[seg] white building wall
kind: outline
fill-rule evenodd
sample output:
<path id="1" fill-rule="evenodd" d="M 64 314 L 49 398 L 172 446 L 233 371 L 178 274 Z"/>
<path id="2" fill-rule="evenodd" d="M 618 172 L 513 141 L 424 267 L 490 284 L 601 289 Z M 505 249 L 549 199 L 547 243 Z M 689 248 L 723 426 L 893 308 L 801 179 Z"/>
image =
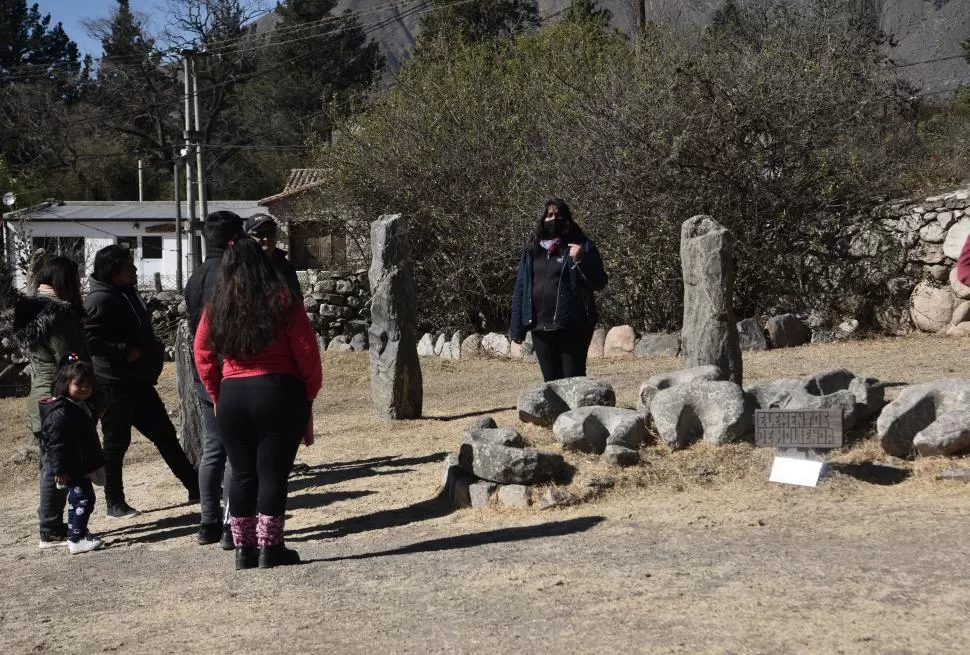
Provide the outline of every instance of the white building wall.
<path id="1" fill-rule="evenodd" d="M 127 237 L 137 237 L 137 245 L 134 251 L 140 289 L 155 289 L 154 274 L 160 273 L 163 290 L 176 290 L 176 238 L 173 232 L 149 232 L 145 229 L 154 226 L 166 226 L 171 224 L 161 223 L 114 221 L 88 221 L 84 222 L 62 221 L 39 221 L 20 224 L 8 220 L 5 224 L 6 261 L 14 272 L 15 283 L 19 289 L 26 290 L 27 277 L 23 262 L 32 253 L 33 238 L 84 237 L 84 260 L 83 265 L 85 278 L 91 273 L 96 252 L 105 246 L 115 244 Z M 162 257 L 158 259 L 145 259 L 142 244 L 143 237 L 161 237 L 162 247 Z M 183 285 L 189 277 L 188 238 L 184 234 L 182 240 L 183 258 Z"/>

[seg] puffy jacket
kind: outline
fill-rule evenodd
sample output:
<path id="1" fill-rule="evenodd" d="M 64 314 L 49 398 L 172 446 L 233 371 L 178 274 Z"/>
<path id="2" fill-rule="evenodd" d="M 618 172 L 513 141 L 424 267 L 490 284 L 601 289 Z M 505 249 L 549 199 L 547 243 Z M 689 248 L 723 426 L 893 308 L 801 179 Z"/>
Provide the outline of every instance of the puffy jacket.
<path id="1" fill-rule="evenodd" d="M 45 452 L 52 472 L 56 475 L 65 475 L 73 481 L 79 480 L 88 474 L 104 465 L 102 449 L 95 426 L 96 420 L 88 403 L 78 403 L 68 398 L 58 397 L 45 399 L 39 402 L 39 409 L 42 419 L 42 436 Z"/>
<path id="2" fill-rule="evenodd" d="M 89 292 L 84 303 L 87 319 L 85 327 L 96 376 L 100 381 L 155 384 L 162 370 L 164 357 L 164 347 L 155 335 L 145 304 L 135 289 L 119 287 L 90 278 Z M 128 362 L 128 355 L 136 348 L 142 353 L 136 361 Z"/>
<path id="3" fill-rule="evenodd" d="M 20 298 L 15 306 L 13 327 L 15 339 L 28 354 L 31 367 L 31 389 L 28 400 L 28 414 L 31 432 L 40 433 L 42 428 L 38 402 L 42 399 L 50 396 L 52 384 L 59 365 L 68 354 L 75 353 L 84 361 L 91 362 L 91 356 L 85 336 L 83 323 L 70 304 L 47 292 L 39 291 L 36 296 Z"/>
<path id="4" fill-rule="evenodd" d="M 585 238 L 581 243 L 583 254 L 578 265 L 567 255 L 564 259 L 559 280 L 555 319 L 557 327 L 564 328 L 580 323 L 593 325 L 599 320 L 593 292 L 604 288 L 608 281 L 601 257 L 593 241 Z M 512 301 L 512 316 L 510 326 L 510 339 L 517 341 L 523 340 L 527 332 L 535 327 L 536 319 L 532 301 L 533 289 L 533 250 L 530 243 L 523 250 L 519 265 Z"/>

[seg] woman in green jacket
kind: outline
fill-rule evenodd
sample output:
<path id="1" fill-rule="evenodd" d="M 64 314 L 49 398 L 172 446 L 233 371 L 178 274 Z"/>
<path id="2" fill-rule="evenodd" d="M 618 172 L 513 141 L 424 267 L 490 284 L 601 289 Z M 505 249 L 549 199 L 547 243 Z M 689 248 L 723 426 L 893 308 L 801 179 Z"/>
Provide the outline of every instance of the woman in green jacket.
<path id="1" fill-rule="evenodd" d="M 51 385 L 60 364 L 69 354 L 77 354 L 82 360 L 90 362 L 90 354 L 85 338 L 82 320 L 84 314 L 81 296 L 78 264 L 67 257 L 55 256 L 44 260 L 34 277 L 37 287 L 35 295 L 19 299 L 14 312 L 14 332 L 19 345 L 28 353 L 31 367 L 31 389 L 28 400 L 28 414 L 30 427 L 40 447 L 40 500 L 38 512 L 40 535 L 40 549 L 65 544 L 67 528 L 63 517 L 67 491 L 57 489 L 53 474 L 49 469 L 41 438 L 42 431 L 39 401 L 51 395 Z"/>

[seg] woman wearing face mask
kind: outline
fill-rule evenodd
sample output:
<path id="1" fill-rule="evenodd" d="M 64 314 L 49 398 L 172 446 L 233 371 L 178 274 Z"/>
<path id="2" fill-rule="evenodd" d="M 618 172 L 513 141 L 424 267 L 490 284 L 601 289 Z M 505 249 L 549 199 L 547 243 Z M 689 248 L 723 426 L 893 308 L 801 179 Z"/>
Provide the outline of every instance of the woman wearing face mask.
<path id="1" fill-rule="evenodd" d="M 532 330 L 534 350 L 545 381 L 585 375 L 587 353 L 594 328 L 598 317 L 593 292 L 603 289 L 608 281 L 600 255 L 595 245 L 573 221 L 569 206 L 560 198 L 551 198 L 544 205 L 538 218 L 535 235 L 524 247 L 513 294 L 510 338 L 520 344 L 528 331 Z"/>

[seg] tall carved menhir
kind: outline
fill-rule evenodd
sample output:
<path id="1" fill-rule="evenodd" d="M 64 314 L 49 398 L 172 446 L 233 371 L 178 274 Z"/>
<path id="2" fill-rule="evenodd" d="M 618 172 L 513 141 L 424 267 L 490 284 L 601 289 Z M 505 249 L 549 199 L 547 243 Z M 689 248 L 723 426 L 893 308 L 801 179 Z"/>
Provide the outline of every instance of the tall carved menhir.
<path id="1" fill-rule="evenodd" d="M 730 381 L 740 385 L 742 381 L 742 359 L 737 328 L 733 312 L 734 248 L 733 235 L 709 215 L 697 215 L 682 223 L 680 251 L 684 286 L 684 309 L 682 344 L 686 368 L 712 364 L 718 366 Z"/>
<path id="2" fill-rule="evenodd" d="M 416 289 L 410 263 L 410 251 L 405 220 L 400 214 L 382 216 L 371 224 L 371 246 L 373 257 L 368 275 L 372 293 L 371 310 L 371 324 L 369 331 L 372 401 L 377 415 L 391 419 L 412 419 L 421 417 L 423 397 L 422 376 L 417 351 L 416 312 Z"/>

